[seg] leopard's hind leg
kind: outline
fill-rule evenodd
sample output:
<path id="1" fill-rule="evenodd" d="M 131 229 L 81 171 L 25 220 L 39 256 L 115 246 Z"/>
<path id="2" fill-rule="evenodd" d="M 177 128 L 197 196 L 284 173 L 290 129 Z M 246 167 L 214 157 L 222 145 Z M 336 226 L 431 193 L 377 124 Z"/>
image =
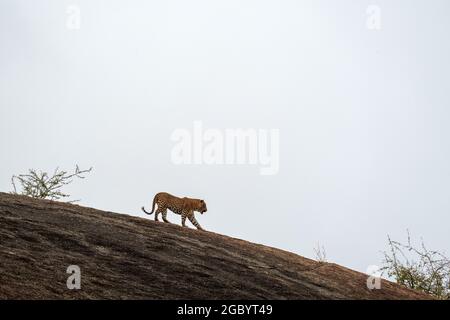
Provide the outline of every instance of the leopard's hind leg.
<path id="1" fill-rule="evenodd" d="M 159 206 L 155 213 L 155 217 L 154 220 L 158 222 L 160 220 L 158 219 L 159 213 L 163 213 L 164 211 L 165 210 L 160 207 Z"/>
<path id="2" fill-rule="evenodd" d="M 167 220 L 167 209 L 164 209 L 162 212 L 162 218 L 165 223 L 171 223 L 169 222 L 171 221 Z"/>

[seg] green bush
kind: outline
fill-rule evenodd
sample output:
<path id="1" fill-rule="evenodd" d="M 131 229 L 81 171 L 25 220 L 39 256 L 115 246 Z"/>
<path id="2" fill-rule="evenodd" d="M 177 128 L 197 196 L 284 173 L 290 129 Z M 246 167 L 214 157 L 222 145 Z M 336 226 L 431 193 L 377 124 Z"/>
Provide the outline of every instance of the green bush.
<path id="1" fill-rule="evenodd" d="M 422 239 L 420 247 L 416 248 L 411 243 L 411 239 L 408 231 L 408 240 L 406 245 L 393 240 L 388 236 L 389 251 L 384 253 L 384 258 L 382 270 L 389 277 L 394 278 L 396 282 L 408 288 L 418 290 L 432 295 L 440 299 L 450 299 L 450 262 L 448 258 L 440 252 L 427 249 Z"/>
<path id="2" fill-rule="evenodd" d="M 80 170 L 79 166 L 77 165 L 73 173 L 57 169 L 51 175 L 46 172 L 38 171 L 31 169 L 29 170 L 28 174 L 13 175 L 11 179 L 13 190 L 11 193 L 29 196 L 34 198 L 56 200 L 70 197 L 70 195 L 62 192 L 61 188 L 71 183 L 72 183 L 74 178 L 85 179 L 85 174 L 91 172 L 92 168 L 85 170 Z M 76 202 L 77 200 L 68 202 Z"/>

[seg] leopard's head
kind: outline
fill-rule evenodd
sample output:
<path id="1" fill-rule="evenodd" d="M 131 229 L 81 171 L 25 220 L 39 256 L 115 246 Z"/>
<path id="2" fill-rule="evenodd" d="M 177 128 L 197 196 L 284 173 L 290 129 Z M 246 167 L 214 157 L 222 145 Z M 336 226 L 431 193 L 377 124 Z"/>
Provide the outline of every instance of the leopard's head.
<path id="1" fill-rule="evenodd" d="M 207 208 L 206 204 L 204 200 L 200 200 L 199 206 L 199 210 L 198 211 L 202 214 L 206 212 L 207 212 Z"/>

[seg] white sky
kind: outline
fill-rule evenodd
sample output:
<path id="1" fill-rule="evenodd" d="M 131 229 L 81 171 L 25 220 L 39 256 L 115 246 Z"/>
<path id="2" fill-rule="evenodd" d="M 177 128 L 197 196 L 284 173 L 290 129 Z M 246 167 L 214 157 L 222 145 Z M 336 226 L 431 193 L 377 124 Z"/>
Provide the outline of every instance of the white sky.
<path id="1" fill-rule="evenodd" d="M 199 222 L 208 230 L 288 250 L 304 256 L 314 257 L 313 248 L 319 242 L 325 247 L 329 260 L 362 271 L 381 262 L 380 251 L 386 249 L 386 235 L 404 241 L 407 227 L 416 238 L 423 237 L 430 248 L 449 250 L 450 178 L 450 97 L 450 3 L 446 0 L 419 1 L 283 0 L 172 1 L 60 0 L 0 0 L 0 191 L 11 191 L 10 176 L 31 168 L 52 170 L 57 166 L 67 169 L 93 166 L 95 171 L 85 180 L 75 182 L 68 190 L 86 206 L 145 217 L 139 210 L 142 205 L 149 207 L 155 193 L 160 191 L 206 199 L 209 211 L 205 216 L 197 214 Z M 170 158 L 173 142 L 169 139 L 173 131 L 182 128 L 191 129 L 197 119 L 207 128 L 280 129 L 280 172 L 273 176 L 261 176 L 256 166 L 173 165 Z M 366 28 L 366 9 L 371 3 L 381 8 L 381 31 Z M 67 7 L 72 4 L 79 6 L 81 13 L 81 29 L 67 29 Z M 169 220 L 180 224 L 180 217 L 170 213 Z"/>

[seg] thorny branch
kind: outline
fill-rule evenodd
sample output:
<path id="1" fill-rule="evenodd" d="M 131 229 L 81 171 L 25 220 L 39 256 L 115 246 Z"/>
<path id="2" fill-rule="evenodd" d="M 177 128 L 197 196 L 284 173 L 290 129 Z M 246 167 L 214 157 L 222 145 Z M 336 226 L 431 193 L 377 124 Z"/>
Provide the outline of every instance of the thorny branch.
<path id="1" fill-rule="evenodd" d="M 419 248 L 414 247 L 411 242 L 409 231 L 407 231 L 408 236 L 406 244 L 394 241 L 388 236 L 389 252 L 383 252 L 384 256 L 383 266 L 381 270 L 390 277 L 394 277 L 398 283 L 412 289 L 419 290 L 433 295 L 441 299 L 450 299 L 450 260 L 444 255 L 438 251 L 430 250 L 425 246 L 423 239 L 421 239 L 421 244 Z"/>
<path id="2" fill-rule="evenodd" d="M 68 173 L 67 171 L 61 170 L 57 167 L 51 176 L 46 172 L 38 171 L 31 168 L 27 174 L 12 175 L 11 182 L 13 186 L 12 194 L 19 194 L 29 196 L 35 198 L 55 200 L 61 200 L 59 199 L 70 197 L 70 195 L 62 192 L 61 188 L 73 182 L 74 178 L 84 179 L 86 174 L 91 172 L 93 168 L 92 167 L 86 170 L 81 170 L 77 164 L 74 173 Z M 76 202 L 77 200 L 68 202 Z M 20 186 L 20 193 L 18 190 Z"/>

